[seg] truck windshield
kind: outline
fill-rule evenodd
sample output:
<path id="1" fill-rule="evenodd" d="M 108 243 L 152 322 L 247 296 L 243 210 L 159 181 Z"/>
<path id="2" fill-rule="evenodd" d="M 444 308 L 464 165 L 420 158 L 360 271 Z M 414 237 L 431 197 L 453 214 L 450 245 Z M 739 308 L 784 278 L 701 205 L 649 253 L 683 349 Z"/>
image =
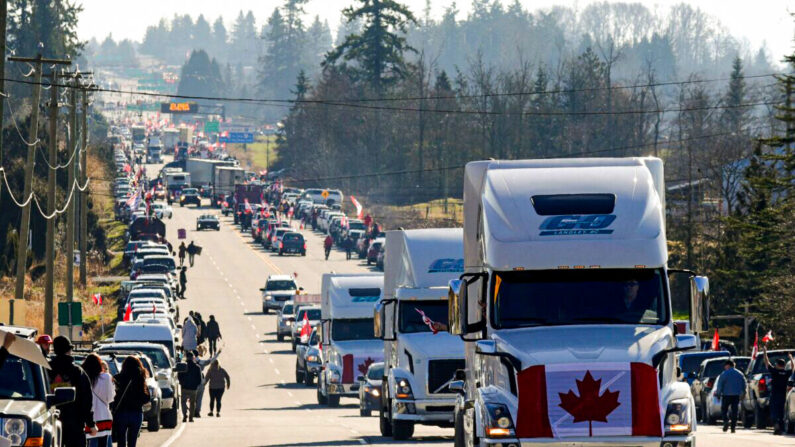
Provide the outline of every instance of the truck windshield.
<path id="1" fill-rule="evenodd" d="M 34 375 L 34 369 L 28 361 L 9 355 L 5 362 L 0 370 L 0 399 L 32 399 L 36 398 L 37 387 Z"/>
<path id="2" fill-rule="evenodd" d="M 432 332 L 432 329 L 423 320 L 422 313 L 433 322 L 437 322 L 446 325 L 448 321 L 448 304 L 446 300 L 437 300 L 433 301 L 408 301 L 400 302 L 399 309 L 399 332 L 404 333 Z"/>
<path id="3" fill-rule="evenodd" d="M 493 323 L 496 328 L 511 328 L 546 325 L 603 324 L 638 324 L 661 325 L 667 323 L 667 302 L 662 269 L 589 269 L 585 270 L 569 270 L 496 272 L 492 277 L 490 294 L 493 298 Z"/>
<path id="4" fill-rule="evenodd" d="M 366 318 L 364 319 L 334 319 L 332 322 L 331 332 L 333 340 L 337 341 L 360 340 L 365 340 L 374 339 L 373 320 L 372 318 Z"/>

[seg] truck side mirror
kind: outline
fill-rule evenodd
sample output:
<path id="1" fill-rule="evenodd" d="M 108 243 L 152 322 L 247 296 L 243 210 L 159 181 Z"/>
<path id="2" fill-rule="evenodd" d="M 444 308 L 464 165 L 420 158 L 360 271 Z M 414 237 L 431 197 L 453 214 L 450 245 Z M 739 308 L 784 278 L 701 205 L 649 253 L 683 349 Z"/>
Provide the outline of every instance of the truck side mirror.
<path id="1" fill-rule="evenodd" d="M 364 376 L 358 376 L 357 378 L 357 382 L 363 382 L 365 380 Z"/>
<path id="2" fill-rule="evenodd" d="M 464 387 L 465 383 L 463 380 L 455 380 L 451 382 L 448 385 L 449 390 L 461 395 L 465 395 L 465 391 Z"/>
<path id="3" fill-rule="evenodd" d="M 384 331 L 383 330 L 383 304 L 379 301 L 374 307 L 373 316 L 374 328 L 373 326 L 374 333 L 374 337 L 378 339 L 382 339 Z"/>
<path id="4" fill-rule="evenodd" d="M 673 312 L 687 314 L 691 333 L 699 334 L 708 330 L 710 316 L 709 305 L 709 279 L 705 276 L 699 276 L 688 270 L 668 269 L 669 288 L 671 299 L 671 307 Z"/>
<path id="5" fill-rule="evenodd" d="M 457 280 L 451 280 L 449 283 L 448 298 L 448 330 L 451 334 L 463 337 L 468 334 L 480 333 L 480 329 L 472 328 L 472 325 L 480 323 L 486 318 L 476 306 L 471 306 L 471 300 L 485 299 L 485 287 L 487 275 L 484 273 L 465 273 Z M 479 320 L 475 322 L 470 322 L 470 317 L 473 312 L 479 315 Z M 474 290 L 479 294 L 475 296 L 470 296 L 470 292 Z M 477 336 L 473 338 L 465 338 L 465 340 L 471 341 L 477 339 Z"/>

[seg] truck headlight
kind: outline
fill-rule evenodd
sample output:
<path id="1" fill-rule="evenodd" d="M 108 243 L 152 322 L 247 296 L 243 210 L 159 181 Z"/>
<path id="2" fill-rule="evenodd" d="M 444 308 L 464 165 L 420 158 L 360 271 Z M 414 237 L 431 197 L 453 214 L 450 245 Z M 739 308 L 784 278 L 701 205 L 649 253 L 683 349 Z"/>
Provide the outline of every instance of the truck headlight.
<path id="1" fill-rule="evenodd" d="M 666 435 L 679 435 L 688 434 L 691 432 L 692 426 L 690 419 L 690 403 L 688 399 L 684 398 L 674 400 L 668 403 L 665 418 L 665 429 Z"/>
<path id="2" fill-rule="evenodd" d="M 316 355 L 308 355 L 306 359 L 307 362 L 312 363 L 318 363 L 319 361 L 318 356 Z"/>
<path id="3" fill-rule="evenodd" d="M 487 437 L 492 438 L 502 438 L 515 436 L 514 425 L 509 411 L 506 405 L 499 403 L 486 403 L 487 417 L 487 423 L 485 429 Z"/>
<path id="4" fill-rule="evenodd" d="M 408 380 L 404 378 L 396 378 L 396 397 L 400 399 L 409 399 L 413 398 L 413 394 L 411 386 Z"/>
<path id="5" fill-rule="evenodd" d="M 4 421 L 2 428 L 3 435 L 9 440 L 11 446 L 21 446 L 26 442 L 27 428 L 27 424 L 25 420 L 20 418 L 9 418 Z"/>
<path id="6" fill-rule="evenodd" d="M 286 322 L 285 320 L 285 325 L 288 326 L 292 326 L 292 322 L 288 320 Z"/>

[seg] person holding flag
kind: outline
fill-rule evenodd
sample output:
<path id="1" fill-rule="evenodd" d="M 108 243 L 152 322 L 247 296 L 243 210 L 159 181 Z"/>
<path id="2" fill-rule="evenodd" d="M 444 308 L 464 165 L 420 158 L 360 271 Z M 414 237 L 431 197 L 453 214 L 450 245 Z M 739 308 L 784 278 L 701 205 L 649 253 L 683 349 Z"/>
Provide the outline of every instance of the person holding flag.
<path id="1" fill-rule="evenodd" d="M 784 406 L 785 406 L 788 384 L 792 372 L 786 369 L 786 360 L 783 358 L 777 358 L 775 366 L 770 362 L 767 352 L 767 345 L 763 344 L 763 351 L 764 360 L 771 378 L 770 394 L 769 401 L 770 417 L 773 422 L 774 428 L 774 435 L 782 435 L 784 426 Z M 795 359 L 790 352 L 788 355 L 791 363 L 795 366 Z M 762 339 L 773 339 L 770 332 Z"/>

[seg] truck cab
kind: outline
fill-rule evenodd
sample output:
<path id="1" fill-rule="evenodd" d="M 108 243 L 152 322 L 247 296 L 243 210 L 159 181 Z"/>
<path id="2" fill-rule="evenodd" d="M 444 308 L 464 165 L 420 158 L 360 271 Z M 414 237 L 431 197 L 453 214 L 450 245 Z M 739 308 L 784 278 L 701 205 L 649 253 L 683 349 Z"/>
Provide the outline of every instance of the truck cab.
<path id="1" fill-rule="evenodd" d="M 696 408 L 687 384 L 677 380 L 675 354 L 697 347 L 696 335 L 676 333 L 668 274 L 686 276 L 691 330 L 703 333 L 708 316 L 706 301 L 708 281 L 691 273 L 669 271 L 665 225 L 665 202 L 662 161 L 654 157 L 470 162 L 466 167 L 464 186 L 464 255 L 466 272 L 449 286 L 449 331 L 465 340 L 466 370 L 450 387 L 459 392 L 455 410 L 456 445 L 596 445 L 629 446 L 695 446 Z"/>
<path id="2" fill-rule="evenodd" d="M 358 377 L 365 375 L 368 367 L 373 363 L 383 361 L 383 349 L 381 341 L 375 338 L 373 331 L 373 307 L 380 298 L 384 277 L 380 274 L 343 274 L 327 273 L 322 276 L 321 303 L 321 334 L 320 341 L 323 353 L 323 366 L 318 376 L 317 389 L 317 399 L 319 404 L 337 408 L 341 397 L 357 398 L 360 384 Z"/>
<path id="3" fill-rule="evenodd" d="M 379 421 L 382 435 L 404 440 L 412 437 L 415 424 L 453 427 L 456 394 L 448 385 L 455 380 L 457 371 L 465 369 L 464 344 L 460 338 L 445 331 L 448 321 L 448 283 L 463 273 L 463 233 L 460 229 L 432 229 L 388 231 L 385 235 L 386 254 L 383 298 L 376 307 L 374 321 L 376 335 L 383 339 L 384 359 L 384 377 L 381 383 L 381 405 L 379 409 Z"/>

